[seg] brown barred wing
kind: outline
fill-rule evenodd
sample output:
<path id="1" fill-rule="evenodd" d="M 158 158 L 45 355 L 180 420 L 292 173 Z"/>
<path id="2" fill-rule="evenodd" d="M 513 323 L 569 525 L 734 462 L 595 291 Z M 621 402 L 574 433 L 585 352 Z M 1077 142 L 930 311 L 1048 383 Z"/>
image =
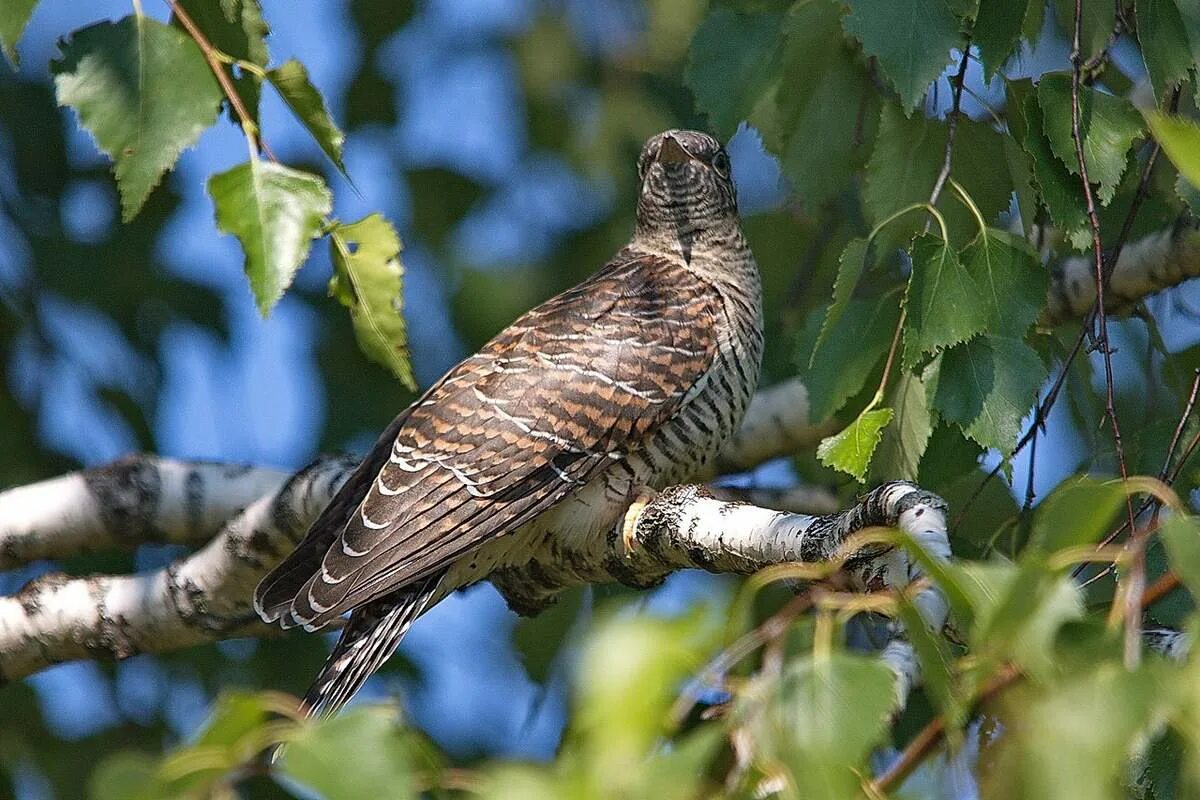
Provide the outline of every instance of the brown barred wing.
<path id="1" fill-rule="evenodd" d="M 660 257 L 626 255 L 585 282 L 528 313 L 455 369 L 410 412 L 370 490 L 291 603 L 291 622 L 315 629 L 368 601 L 439 572 L 482 543 L 515 530 L 642 445 L 679 410 L 687 395 L 701 382 L 715 359 L 718 299 L 714 291 L 681 265 Z"/>

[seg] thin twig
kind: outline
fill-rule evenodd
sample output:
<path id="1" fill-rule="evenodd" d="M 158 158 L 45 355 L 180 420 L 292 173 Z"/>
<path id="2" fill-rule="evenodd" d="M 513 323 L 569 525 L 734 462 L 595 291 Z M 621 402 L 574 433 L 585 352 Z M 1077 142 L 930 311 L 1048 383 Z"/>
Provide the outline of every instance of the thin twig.
<path id="1" fill-rule="evenodd" d="M 1162 467 L 1159 474 L 1159 480 L 1166 481 L 1170 472 L 1170 465 L 1187 423 L 1195 407 L 1200 390 L 1200 367 L 1194 371 L 1193 383 L 1183 411 L 1174 432 Z"/>
<path id="2" fill-rule="evenodd" d="M 255 143 L 273 162 L 278 160 L 260 134 L 258 127 L 244 105 L 226 70 L 215 48 L 180 4 L 175 0 L 165 0 L 176 17 L 199 48 L 240 122 L 249 140 Z"/>
<path id="3" fill-rule="evenodd" d="M 1082 0 L 1075 0 L 1071 60 L 1072 65 L 1071 106 L 1072 134 L 1092 239 L 1096 286 L 1095 320 L 1097 328 L 1096 345 L 1102 354 L 1106 377 L 1105 413 L 1111 424 L 1118 469 L 1123 482 L 1129 479 L 1115 403 L 1115 384 L 1104 300 L 1105 262 L 1101 239 L 1100 226 L 1085 157 L 1081 127 L 1080 86 L 1082 63 L 1080 49 L 1082 10 Z M 1135 552 L 1130 577 L 1134 590 L 1127 594 L 1125 626 L 1125 658 L 1127 667 L 1134 668 L 1140 656 L 1139 640 L 1140 622 L 1136 600 L 1142 587 L 1139 578 L 1144 581 L 1144 570 L 1138 570 L 1139 560 Z M 1130 531 L 1136 530 L 1132 498 L 1126 494 L 1126 506 Z"/>
<path id="4" fill-rule="evenodd" d="M 897 788 L 927 756 L 934 750 L 945 736 L 945 721 L 940 715 L 932 720 L 912 739 L 896 761 L 881 775 L 870 784 L 871 788 L 882 794 Z M 990 679 L 973 704 L 974 709 L 981 707 L 1021 678 L 1022 674 L 1015 666 L 1008 664 L 999 669 L 995 675 Z"/>
<path id="5" fill-rule="evenodd" d="M 962 56 L 957 73 L 952 79 L 952 106 L 947 116 L 948 127 L 946 143 L 944 150 L 943 162 L 930 195 L 929 205 L 934 206 L 939 198 L 950 175 L 953 152 L 960 112 L 960 106 L 966 70 L 969 62 L 969 56 L 971 44 L 971 39 L 968 35 L 962 48 Z M 930 220 L 926 221 L 926 231 L 929 227 Z"/>

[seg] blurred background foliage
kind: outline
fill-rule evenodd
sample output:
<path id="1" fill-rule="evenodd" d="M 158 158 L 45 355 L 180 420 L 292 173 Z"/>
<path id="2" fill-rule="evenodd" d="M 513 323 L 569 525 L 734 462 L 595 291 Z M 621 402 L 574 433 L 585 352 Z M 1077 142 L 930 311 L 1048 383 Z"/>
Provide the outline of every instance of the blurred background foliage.
<path id="1" fill-rule="evenodd" d="M 957 556 L 992 560 L 963 568 L 959 613 L 972 655 L 929 643 L 954 668 L 934 669 L 896 724 L 889 727 L 890 679 L 874 659 L 834 649 L 808 618 L 735 671 L 736 698 L 688 680 L 727 641 L 778 609 L 789 593 L 773 588 L 756 596 L 750 619 L 724 622 L 734 580 L 688 573 L 647 594 L 602 587 L 570 593 L 546 615 L 518 622 L 489 587 L 477 587 L 435 608 L 366 692 L 367 699 L 400 698 L 408 726 L 395 726 L 396 706 L 366 706 L 322 726 L 302 728 L 273 715 L 287 703 L 253 689 L 301 692 L 329 645 L 316 635 L 236 642 L 115 664 L 68 664 L 2 690 L 0 795 L 18 798 L 273 797 L 314 789 L 326 798 L 479 792 L 499 797 L 694 797 L 773 786 L 798 797 L 846 797 L 938 711 L 957 720 L 961 757 L 930 761 L 896 796 L 1085 796 L 1186 796 L 1197 746 L 1193 667 L 1122 669 L 1120 637 L 1102 623 L 1114 590 L 1111 575 L 1080 593 L 1040 548 L 1030 508 L 1075 472 L 1116 473 L 1098 352 L 1075 359 L 1035 449 L 1009 457 L 1079 333 L 1080 322 L 1035 326 L 1053 265 L 1090 243 L 1062 124 L 1072 3 L 957 0 L 889 2 L 638 0 L 440 0 L 433 2 L 262 0 L 272 66 L 299 58 L 345 134 L 345 178 L 276 95 L 237 70 L 238 86 L 280 162 L 319 175 L 333 191 L 332 217 L 349 222 L 379 211 L 403 238 L 405 319 L 416 383 L 427 384 L 527 308 L 589 275 L 626 241 L 632 226 L 636 152 L 648 136 L 670 126 L 708 129 L 728 143 L 747 233 L 764 275 L 767 336 L 764 383 L 803 376 L 817 419 L 834 416 L 840 428 L 887 422 L 876 451 L 803 453 L 735 479 L 745 485 L 821 485 L 847 501 L 867 482 L 909 477 L 950 500 Z M 57 98 L 47 66 L 70 31 L 131 12 L 124 2 L 44 3 L 0 10 L 0 40 L 16 41 L 12 20 L 34 9 L 18 45 L 20 68 L 0 70 L 0 453 L 0 486 L 18 485 L 134 451 L 298 467 L 323 450 L 361 450 L 414 395 L 361 350 L 344 308 L 326 295 L 333 267 L 326 245 L 316 244 L 292 286 L 265 320 L 254 307 L 237 241 L 216 231 L 206 179 L 245 160 L 244 138 L 227 109 L 125 224 L 108 162 Z M 1085 88 L 1106 246 L 1132 207 L 1151 142 L 1134 103 L 1195 117 L 1200 23 L 1186 2 L 1116 3 L 1085 2 L 1084 57 L 1098 54 Z M 1193 284 L 1148 300 L 1133 318 L 1111 321 L 1117 401 L 1131 473 L 1158 474 L 1200 359 Z M 1161 157 L 1129 237 L 1185 226 L 1194 191 Z M 0 577 L 5 593 L 47 570 L 118 572 L 158 567 L 181 553 L 168 545 L 29 566 Z M 961 187 L 936 197 L 947 239 L 917 210 L 871 233 L 895 211 L 928 201 L 942 162 L 959 64 L 964 83 L 951 175 Z M 988 669 L 1013 661 L 1037 676 L 981 722 L 965 712 Z M 1112 526 L 1090 511 L 1098 496 L 1067 489 L 1059 541 L 1095 542 Z M 905 290 L 947 313 L 907 320 L 899 366 L 876 396 Z M 987 304 L 973 265 L 986 244 L 1010 260 L 1002 291 Z M 1149 622 L 1183 627 L 1193 611 L 1190 592 L 1177 588 L 1150 609 Z M 949 263 L 965 294 L 939 295 L 913 282 L 933 263 Z M 253 13 L 253 0 L 186 2 L 199 22 Z M 279 737 L 290 742 L 274 778 L 246 758 Z M 988 388 L 964 397 L 962 373 L 986 362 Z M 1167 569 L 1167 551 L 1155 538 L 1146 555 L 1151 581 Z M 218 47 L 258 63 L 250 43 L 209 33 Z M 1174 489 L 1189 502 L 1200 474 L 1183 468 Z M 1139 767 L 1121 768 L 1130 752 L 1154 738 Z M 166 4 L 145 0 L 145 13 L 167 22 Z M 729 711 L 727 723 L 703 722 L 709 708 Z"/>

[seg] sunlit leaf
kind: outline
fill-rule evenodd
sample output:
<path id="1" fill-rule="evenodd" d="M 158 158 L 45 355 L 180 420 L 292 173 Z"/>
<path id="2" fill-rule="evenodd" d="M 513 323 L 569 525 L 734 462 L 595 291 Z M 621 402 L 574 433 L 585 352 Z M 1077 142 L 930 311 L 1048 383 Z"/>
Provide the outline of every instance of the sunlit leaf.
<path id="1" fill-rule="evenodd" d="M 807 657 L 792 659 L 781 678 L 762 677 L 740 695 L 737 713 L 749 729 L 758 759 L 764 765 L 785 767 L 789 783 L 785 796 L 807 800 L 843 800 L 857 795 L 862 776 L 867 774 L 865 763 L 868 753 L 883 737 L 887 718 L 895 703 L 894 675 L 879 659 L 838 653 L 823 657 Z"/>
<path id="2" fill-rule="evenodd" d="M 357 800 L 368 797 L 384 800 L 406 800 L 417 797 L 410 778 L 409 760 L 394 709 L 376 706 L 353 708 L 329 719 L 308 721 L 288 742 L 277 768 L 286 777 L 320 793 L 323 800 Z"/>
<path id="3" fill-rule="evenodd" d="M 1159 534 L 1167 548 L 1171 568 L 1178 576 L 1194 597 L 1200 597 L 1200 527 L 1194 517 L 1179 515 L 1174 515 L 1163 524 Z"/>
<path id="4" fill-rule="evenodd" d="M 410 389 L 416 389 L 407 344 L 407 332 L 403 315 L 401 241 L 392 226 L 380 215 L 373 214 L 356 223 L 347 225 L 338 224 L 331 231 L 331 256 L 334 266 L 334 274 L 330 284 L 330 292 L 350 310 L 357 339 L 364 352 L 373 360 L 387 367 Z"/>
<path id="5" fill-rule="evenodd" d="M 1154 137 L 1185 179 L 1194 187 L 1200 186 L 1200 126 L 1195 121 L 1179 116 L 1167 115 L 1151 111 L 1146 113 L 1146 118 Z"/>
<path id="6" fill-rule="evenodd" d="M 883 429 L 893 418 L 893 410 L 889 408 L 881 408 L 863 412 L 848 426 L 839 433 L 822 440 L 817 450 L 817 456 L 824 465 L 851 475 L 860 481 L 864 479 L 873 454 L 880 441 Z"/>
<path id="7" fill-rule="evenodd" d="M 319 91 L 311 82 L 304 66 L 298 60 L 292 59 L 267 72 L 268 78 L 285 102 L 301 121 L 323 151 L 341 172 L 345 172 L 342 153 L 345 136 L 333 120 Z"/>
<path id="8" fill-rule="evenodd" d="M 7 0 L 0 8 L 0 48 L 14 67 L 19 66 L 19 62 L 16 46 L 39 0 Z"/>
<path id="9" fill-rule="evenodd" d="M 165 172 L 173 167 L 181 152 L 195 142 L 203 130 L 215 123 L 222 97 L 218 85 L 196 44 L 179 30 L 138 14 L 115 23 L 103 22 L 80 30 L 62 44 L 62 58 L 51 62 L 59 103 L 76 109 L 81 125 L 92 135 L 100 149 L 112 159 L 121 199 L 123 220 L 132 220 Z"/>
<path id="10" fill-rule="evenodd" d="M 308 254 L 312 239 L 320 235 L 323 218 L 331 211 L 332 197 L 322 178 L 271 162 L 254 159 L 209 179 L 208 188 L 215 204 L 217 225 L 222 232 L 236 236 L 241 243 L 245 256 L 245 269 L 260 312 L 266 315 L 288 287 Z"/>

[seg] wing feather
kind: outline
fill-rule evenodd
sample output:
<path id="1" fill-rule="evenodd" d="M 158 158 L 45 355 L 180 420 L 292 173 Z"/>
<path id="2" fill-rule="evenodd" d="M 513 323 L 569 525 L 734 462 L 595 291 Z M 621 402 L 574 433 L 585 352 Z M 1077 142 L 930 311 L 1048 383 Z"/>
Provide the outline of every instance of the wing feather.
<path id="1" fill-rule="evenodd" d="M 680 264 L 658 256 L 627 254 L 585 282 L 529 312 L 451 372 L 408 411 L 391 442 L 378 444 L 371 461 L 378 464 L 358 503 L 332 541 L 327 530 L 307 545 L 308 552 L 324 548 L 316 565 L 310 555 L 287 572 L 292 597 L 289 621 L 318 628 L 350 609 L 436 573 L 482 543 L 515 530 L 642 445 L 675 414 L 689 392 L 704 376 L 715 358 L 718 300 L 712 289 Z"/>

